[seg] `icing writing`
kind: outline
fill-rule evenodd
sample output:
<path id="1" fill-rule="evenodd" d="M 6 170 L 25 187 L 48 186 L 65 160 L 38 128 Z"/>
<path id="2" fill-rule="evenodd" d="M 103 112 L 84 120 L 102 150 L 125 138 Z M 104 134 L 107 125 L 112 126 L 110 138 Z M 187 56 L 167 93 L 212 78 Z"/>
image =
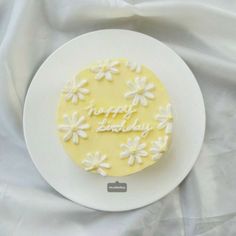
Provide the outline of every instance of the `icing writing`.
<path id="1" fill-rule="evenodd" d="M 119 114 L 123 114 L 123 119 L 129 119 L 133 113 L 137 112 L 135 108 L 134 110 L 134 105 L 130 105 L 118 106 L 116 107 L 112 106 L 105 108 L 104 107 L 96 108 L 94 104 L 92 103 L 86 108 L 88 112 L 89 117 L 94 116 L 104 115 L 105 118 L 108 118 L 110 115 L 112 119 L 113 118 L 114 118 Z"/>
<path id="2" fill-rule="evenodd" d="M 96 117 L 102 116 L 102 120 L 98 121 L 98 125 L 96 128 L 96 132 L 107 132 L 118 133 L 137 132 L 141 132 L 141 136 L 144 137 L 149 134 L 149 132 L 153 130 L 153 127 L 148 123 L 141 123 L 139 119 L 135 119 L 134 121 L 129 121 L 129 120 L 133 114 L 137 112 L 136 107 L 137 106 L 133 104 L 129 105 L 111 106 L 104 108 L 106 107 L 96 107 L 94 103 L 92 101 L 86 109 L 89 117 L 98 116 Z M 120 117 L 120 121 L 115 123 L 114 119 Z"/>
<path id="3" fill-rule="evenodd" d="M 98 126 L 96 130 L 98 132 L 112 132 L 117 133 L 121 132 L 123 133 L 135 131 L 136 132 L 142 132 L 140 136 L 145 137 L 153 128 L 150 124 L 146 123 L 141 124 L 139 120 L 137 119 L 136 118 L 132 124 L 127 124 L 127 120 L 123 120 L 118 124 L 111 124 L 111 122 L 107 121 L 109 120 L 105 118 L 100 122 L 99 121 Z"/>

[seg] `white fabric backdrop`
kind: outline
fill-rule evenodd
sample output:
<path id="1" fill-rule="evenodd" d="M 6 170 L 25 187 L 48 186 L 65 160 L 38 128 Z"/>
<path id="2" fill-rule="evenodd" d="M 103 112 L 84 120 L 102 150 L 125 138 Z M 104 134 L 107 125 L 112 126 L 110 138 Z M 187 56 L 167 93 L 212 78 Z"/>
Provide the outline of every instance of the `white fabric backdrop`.
<path id="1" fill-rule="evenodd" d="M 15 236 L 88 235 L 115 236 L 119 235 L 152 236 L 191 236 L 195 235 L 212 236 L 231 236 L 236 235 L 236 109 L 236 1 L 232 0 L 167 1 L 139 0 L 116 0 L 112 1 L 98 0 L 77 1 L 57 0 L 44 1 L 40 0 L 0 0 L 0 141 L 0 236 Z M 196 77 L 202 90 L 205 102 L 207 115 L 207 125 L 205 139 L 201 154 L 194 168 L 190 174 L 180 186 L 163 199 L 151 205 L 141 209 L 122 213 L 108 213 L 91 210 L 76 204 L 62 197 L 49 186 L 41 177 L 32 163 L 25 146 L 22 129 L 22 110 L 27 89 L 35 72 L 48 55 L 61 45 L 74 37 L 86 32 L 105 28 L 121 28 L 133 30 L 148 34 L 162 41 L 174 49 L 189 65 Z"/>

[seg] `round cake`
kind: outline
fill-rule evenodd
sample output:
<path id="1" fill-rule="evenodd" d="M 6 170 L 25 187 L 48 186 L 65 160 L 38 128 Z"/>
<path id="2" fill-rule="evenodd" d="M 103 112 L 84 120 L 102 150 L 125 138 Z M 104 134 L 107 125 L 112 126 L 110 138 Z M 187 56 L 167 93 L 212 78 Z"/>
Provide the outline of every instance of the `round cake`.
<path id="1" fill-rule="evenodd" d="M 167 90 L 157 76 L 148 68 L 144 65 L 140 65 L 122 58 L 123 59 L 111 59 L 98 62 L 91 65 L 77 73 L 74 78 L 71 78 L 62 90 L 57 111 L 57 118 L 58 134 L 62 144 L 67 154 L 77 164 L 86 171 L 99 174 L 103 176 L 126 176 L 140 171 L 156 163 L 165 153 L 169 147 L 171 137 L 173 122 L 170 100 Z"/>

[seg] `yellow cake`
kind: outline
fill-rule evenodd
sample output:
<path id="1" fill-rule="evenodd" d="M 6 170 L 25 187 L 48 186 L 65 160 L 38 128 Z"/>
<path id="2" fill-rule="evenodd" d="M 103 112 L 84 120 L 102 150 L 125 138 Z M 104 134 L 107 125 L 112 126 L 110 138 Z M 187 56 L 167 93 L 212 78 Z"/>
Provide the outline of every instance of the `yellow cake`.
<path id="1" fill-rule="evenodd" d="M 57 117 L 58 135 L 65 150 L 69 157 L 84 170 L 104 176 L 123 176 L 132 174 L 140 171 L 147 167 L 156 163 L 168 149 L 171 137 L 173 119 L 171 109 L 170 98 L 164 86 L 157 76 L 149 69 L 144 65 L 139 65 L 124 59 L 111 59 L 95 63 L 80 71 L 72 78 L 67 83 L 61 93 L 57 111 Z"/>

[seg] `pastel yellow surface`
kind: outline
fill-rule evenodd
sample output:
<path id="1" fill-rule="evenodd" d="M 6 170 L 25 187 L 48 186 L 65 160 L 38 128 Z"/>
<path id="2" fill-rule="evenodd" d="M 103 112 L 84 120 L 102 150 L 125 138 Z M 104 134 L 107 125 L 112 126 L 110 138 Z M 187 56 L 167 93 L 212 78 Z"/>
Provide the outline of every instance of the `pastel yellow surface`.
<path id="1" fill-rule="evenodd" d="M 158 123 L 154 118 L 161 106 L 165 107 L 169 102 L 169 96 L 164 86 L 154 73 L 142 64 L 142 71 L 138 74 L 125 67 L 126 59 L 114 59 L 121 63 L 117 67 L 119 70 L 119 74 L 112 74 L 113 81 L 108 81 L 104 78 L 99 81 L 95 80 L 96 74 L 90 71 L 89 67 L 77 74 L 75 79 L 87 79 L 88 83 L 84 86 L 90 90 L 89 94 L 85 95 L 85 100 L 79 100 L 77 104 L 72 104 L 71 101 L 65 101 L 65 94 L 62 93 L 59 101 L 57 113 L 57 124 L 64 124 L 63 116 L 66 114 L 70 115 L 76 111 L 80 117 L 82 115 L 86 116 L 86 121 L 91 127 L 86 131 L 88 136 L 87 140 L 80 138 L 77 146 L 70 141 L 64 142 L 63 139 L 64 133 L 58 132 L 59 137 L 64 148 L 69 157 L 73 159 L 76 163 L 84 169 L 82 162 L 86 157 L 86 154 L 90 152 L 93 153 L 97 151 L 108 156 L 106 162 L 111 164 L 111 169 L 104 169 L 109 176 L 125 176 L 143 170 L 143 169 L 156 163 L 156 161 L 151 161 L 151 153 L 149 152 L 152 142 L 165 135 L 164 130 L 158 130 L 157 127 Z M 136 108 L 137 112 L 133 114 L 129 120 L 129 124 L 132 124 L 134 120 L 138 118 L 141 123 L 150 123 L 155 128 L 146 136 L 141 138 L 141 142 L 147 144 L 145 150 L 149 153 L 147 157 L 142 158 L 143 162 L 142 164 L 135 163 L 132 167 L 128 165 L 128 158 L 122 159 L 120 157 L 121 150 L 120 145 L 127 143 L 128 138 L 133 138 L 136 136 L 141 136 L 140 132 L 115 133 L 107 132 L 101 133 L 96 131 L 98 124 L 105 116 L 93 116 L 89 117 L 86 108 L 91 103 L 89 102 L 94 101 L 96 108 L 103 107 L 126 105 L 130 105 L 133 99 L 125 99 L 124 94 L 129 91 L 127 84 L 127 80 L 132 80 L 137 76 L 147 76 L 147 81 L 153 83 L 156 87 L 151 91 L 155 96 L 155 98 L 151 100 L 148 99 L 148 106 L 144 107 L 139 104 Z M 115 123 L 119 123 L 123 115 L 119 114 L 113 121 Z"/>

